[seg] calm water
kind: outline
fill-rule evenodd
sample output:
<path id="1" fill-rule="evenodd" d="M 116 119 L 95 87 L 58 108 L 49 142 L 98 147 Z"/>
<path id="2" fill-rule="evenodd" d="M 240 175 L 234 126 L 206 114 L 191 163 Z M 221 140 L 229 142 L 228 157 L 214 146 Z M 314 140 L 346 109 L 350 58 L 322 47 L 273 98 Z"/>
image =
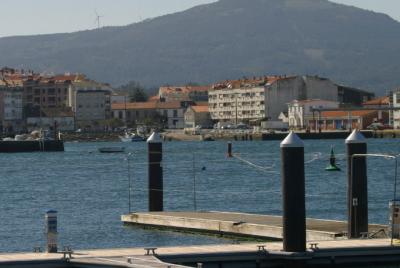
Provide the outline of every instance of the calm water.
<path id="1" fill-rule="evenodd" d="M 191 235 L 170 232 L 152 231 L 131 227 L 124 227 L 120 221 L 120 215 L 128 212 L 128 163 L 126 154 L 99 154 L 96 148 L 110 145 L 121 146 L 121 143 L 66 143 L 64 153 L 0 154 L 1 181 L 0 188 L 0 252 L 31 251 L 34 246 L 44 246 L 44 214 L 49 208 L 59 211 L 59 245 L 69 245 L 75 249 L 182 245 L 216 243 L 231 243 L 231 241 L 209 236 Z M 164 144 L 164 159 L 165 209 L 173 211 L 194 210 L 193 180 L 196 181 L 197 210 L 236 211 L 256 213 L 281 214 L 280 175 L 280 163 L 279 142 L 237 142 L 233 144 L 235 153 L 240 153 L 240 157 L 254 165 L 235 159 L 226 159 L 226 142 L 170 142 Z M 345 147 L 343 140 L 333 141 L 305 141 L 306 156 L 307 217 L 312 217 L 344 220 L 346 213 L 346 162 L 344 157 Z M 387 223 L 388 215 L 388 202 L 393 198 L 394 161 L 380 158 L 370 158 L 368 162 L 370 212 L 370 222 L 379 223 Z M 147 207 L 147 146 L 144 142 L 125 145 L 130 153 L 131 180 L 133 187 L 131 194 L 133 211 L 145 211 Z M 400 140 L 368 140 L 369 153 L 400 153 Z M 333 173 L 325 172 L 331 146 L 335 146 L 339 164 L 344 171 Z"/>

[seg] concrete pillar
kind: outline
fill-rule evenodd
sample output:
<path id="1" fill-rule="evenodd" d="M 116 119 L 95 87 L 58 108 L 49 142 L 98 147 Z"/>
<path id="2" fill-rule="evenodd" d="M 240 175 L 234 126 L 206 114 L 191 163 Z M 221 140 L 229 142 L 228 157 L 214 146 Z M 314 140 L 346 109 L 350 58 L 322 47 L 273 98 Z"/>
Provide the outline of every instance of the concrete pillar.
<path id="1" fill-rule="evenodd" d="M 45 219 L 45 226 L 47 238 L 47 252 L 50 253 L 57 253 L 58 249 L 57 242 L 58 231 L 57 233 L 57 211 L 53 210 L 51 210 L 46 212 Z"/>
<path id="2" fill-rule="evenodd" d="M 348 198 L 347 202 L 348 210 L 348 238 L 359 238 L 362 232 L 368 232 L 368 200 L 367 177 L 367 168 L 366 157 L 351 157 L 355 154 L 367 154 L 367 145 L 365 137 L 357 130 L 354 130 L 346 140 L 347 150 L 348 174 Z"/>
<path id="3" fill-rule="evenodd" d="M 162 141 L 160 136 L 158 132 L 153 132 L 151 136 L 147 139 L 148 149 L 148 179 L 149 211 L 163 211 L 163 179 L 162 156 Z"/>
<path id="4" fill-rule="evenodd" d="M 230 142 L 228 142 L 227 155 L 230 159 L 231 158 L 233 157 L 232 150 L 232 143 Z"/>
<path id="5" fill-rule="evenodd" d="M 281 161 L 282 165 L 281 169 L 282 183 L 283 209 L 283 250 L 289 252 L 306 252 L 306 228 L 305 205 L 305 183 L 304 160 L 304 142 L 293 132 L 292 132 L 280 143 L 281 151 Z"/>

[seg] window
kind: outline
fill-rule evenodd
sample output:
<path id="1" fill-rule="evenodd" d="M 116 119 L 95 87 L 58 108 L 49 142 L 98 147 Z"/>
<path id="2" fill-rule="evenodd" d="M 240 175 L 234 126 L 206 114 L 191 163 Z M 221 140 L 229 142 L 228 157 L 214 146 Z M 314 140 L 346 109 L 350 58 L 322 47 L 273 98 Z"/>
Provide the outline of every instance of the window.
<path id="1" fill-rule="evenodd" d="M 178 111 L 177 110 L 173 110 L 173 117 L 177 117 L 178 115 Z"/>
<path id="2" fill-rule="evenodd" d="M 396 103 L 399 104 L 400 104 L 400 93 L 396 93 Z"/>

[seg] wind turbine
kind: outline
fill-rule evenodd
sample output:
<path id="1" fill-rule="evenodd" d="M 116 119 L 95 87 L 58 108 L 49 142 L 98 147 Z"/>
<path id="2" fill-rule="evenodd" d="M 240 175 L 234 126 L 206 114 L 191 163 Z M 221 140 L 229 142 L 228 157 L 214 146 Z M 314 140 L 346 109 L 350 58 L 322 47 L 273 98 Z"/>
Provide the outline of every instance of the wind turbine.
<path id="1" fill-rule="evenodd" d="M 97 27 L 99 30 L 100 26 L 100 18 L 104 17 L 104 15 L 99 15 L 97 11 L 98 10 L 95 10 L 96 20 L 95 18 L 95 23 L 97 23 Z"/>

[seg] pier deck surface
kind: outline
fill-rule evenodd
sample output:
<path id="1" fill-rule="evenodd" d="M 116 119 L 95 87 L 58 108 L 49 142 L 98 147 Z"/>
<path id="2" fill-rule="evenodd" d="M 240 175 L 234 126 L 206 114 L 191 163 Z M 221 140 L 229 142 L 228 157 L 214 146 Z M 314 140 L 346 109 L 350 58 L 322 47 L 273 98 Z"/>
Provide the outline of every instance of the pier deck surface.
<path id="1" fill-rule="evenodd" d="M 166 265 L 153 256 L 146 256 L 144 248 L 121 248 L 119 249 L 78 250 L 74 252 L 71 262 L 97 264 L 114 264 L 116 265 L 127 264 L 128 257 L 132 257 L 132 264 L 128 267 L 166 267 Z M 205 253 L 203 254 L 257 252 L 259 243 L 246 243 L 242 244 L 235 244 L 215 245 L 197 246 L 175 247 L 157 248 L 156 253 L 161 256 L 174 255 L 183 255 Z M 390 246 L 390 239 L 361 239 L 357 240 L 347 240 L 325 241 L 319 241 L 318 244 L 319 249 L 336 249 L 339 253 L 342 249 L 346 251 L 357 248 L 365 249 L 381 247 L 386 248 Z M 16 264 L 16 263 L 32 261 L 47 261 L 62 260 L 63 253 L 12 253 L 6 254 L 4 253 L 0 255 L 0 267 L 6 267 L 11 263 Z M 272 242 L 264 244 L 266 249 L 270 252 L 280 252 L 282 249 L 282 242 Z M 170 268 L 177 268 L 185 266 L 171 265 Z"/>
<path id="2" fill-rule="evenodd" d="M 225 212 L 144 212 L 142 213 L 133 213 L 122 216 L 122 221 L 127 224 L 131 224 L 155 226 L 163 228 L 186 229 L 205 232 L 212 232 L 250 236 L 265 238 L 282 239 L 282 216 L 261 215 L 241 213 Z M 306 224 L 308 240 L 325 240 L 336 239 L 344 236 L 347 231 L 347 222 L 341 221 L 314 219 L 307 219 Z M 368 232 L 373 233 L 383 229 L 387 233 L 387 225 L 370 224 Z"/>

